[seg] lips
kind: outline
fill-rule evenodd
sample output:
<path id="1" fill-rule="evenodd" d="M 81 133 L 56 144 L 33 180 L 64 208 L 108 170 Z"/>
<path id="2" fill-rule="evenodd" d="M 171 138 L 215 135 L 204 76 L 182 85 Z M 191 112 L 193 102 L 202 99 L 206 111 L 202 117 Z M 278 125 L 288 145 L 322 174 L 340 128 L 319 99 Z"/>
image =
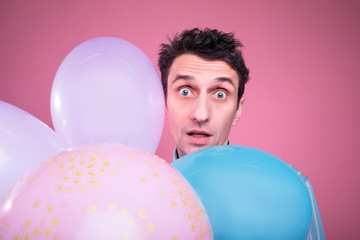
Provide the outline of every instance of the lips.
<path id="1" fill-rule="evenodd" d="M 188 135 L 190 142 L 191 143 L 197 145 L 202 145 L 206 144 L 209 141 L 212 136 L 212 134 L 206 131 L 200 130 L 191 130 L 186 132 L 187 136 Z"/>

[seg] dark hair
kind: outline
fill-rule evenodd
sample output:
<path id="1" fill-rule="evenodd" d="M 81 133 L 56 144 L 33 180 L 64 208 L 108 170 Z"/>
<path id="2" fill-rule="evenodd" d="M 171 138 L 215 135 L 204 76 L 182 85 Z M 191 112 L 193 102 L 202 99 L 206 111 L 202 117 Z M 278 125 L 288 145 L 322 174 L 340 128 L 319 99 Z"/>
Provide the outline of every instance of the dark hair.
<path id="1" fill-rule="evenodd" d="M 195 28 L 190 30 L 186 30 L 181 33 L 174 36 L 173 40 L 169 39 L 170 44 L 161 44 L 160 48 L 158 64 L 161 74 L 161 80 L 165 96 L 167 95 L 167 80 L 170 68 L 175 58 L 183 54 L 194 54 L 208 60 L 222 60 L 229 64 L 237 73 L 239 78 L 238 103 L 244 92 L 244 88 L 249 78 L 249 71 L 246 66 L 241 52 L 239 48 L 243 46 L 240 41 L 235 38 L 233 33 L 226 33 L 213 29 L 206 28 L 202 30 Z"/>

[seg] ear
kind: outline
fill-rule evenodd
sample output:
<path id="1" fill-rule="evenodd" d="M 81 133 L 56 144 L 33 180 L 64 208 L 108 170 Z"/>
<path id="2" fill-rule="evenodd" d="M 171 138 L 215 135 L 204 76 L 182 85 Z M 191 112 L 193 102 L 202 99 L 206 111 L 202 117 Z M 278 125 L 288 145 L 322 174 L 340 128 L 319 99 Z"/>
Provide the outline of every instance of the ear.
<path id="1" fill-rule="evenodd" d="M 235 115 L 234 119 L 232 123 L 232 127 L 236 126 L 237 124 L 239 119 L 240 119 L 242 111 L 242 108 L 245 101 L 245 97 L 243 95 L 241 99 L 240 99 L 238 108 L 235 114 Z"/>

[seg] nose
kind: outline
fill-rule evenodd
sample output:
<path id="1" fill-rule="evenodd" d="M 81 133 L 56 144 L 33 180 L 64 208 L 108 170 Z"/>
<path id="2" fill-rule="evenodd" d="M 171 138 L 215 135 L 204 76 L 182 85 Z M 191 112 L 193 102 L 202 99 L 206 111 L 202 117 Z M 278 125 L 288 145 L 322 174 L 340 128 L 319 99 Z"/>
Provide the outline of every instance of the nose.
<path id="1" fill-rule="evenodd" d="M 192 103 L 193 105 L 191 116 L 191 118 L 194 122 L 195 121 L 200 124 L 204 123 L 208 121 L 209 121 L 210 113 L 210 108 L 209 103 L 206 97 L 207 96 L 200 96 Z"/>

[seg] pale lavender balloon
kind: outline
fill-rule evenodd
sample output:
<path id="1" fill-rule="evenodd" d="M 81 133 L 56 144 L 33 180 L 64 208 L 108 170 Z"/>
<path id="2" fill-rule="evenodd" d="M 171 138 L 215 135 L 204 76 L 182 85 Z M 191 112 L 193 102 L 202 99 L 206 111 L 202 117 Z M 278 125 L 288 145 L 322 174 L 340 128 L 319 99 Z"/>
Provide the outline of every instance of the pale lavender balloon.
<path id="1" fill-rule="evenodd" d="M 100 37 L 85 41 L 72 50 L 62 62 L 57 72 L 53 83 L 51 95 L 51 115 L 55 130 L 64 137 L 73 146 L 97 143 L 120 143 L 138 147 L 153 153 L 155 152 L 161 137 L 164 120 L 164 96 L 160 80 L 155 67 L 146 55 L 134 45 L 122 39 L 113 37 Z"/>
<path id="2" fill-rule="evenodd" d="M 66 142 L 63 137 L 56 133 L 42 122 L 32 115 L 21 109 L 5 102 L 0 101 L 0 200 L 5 197 L 6 194 L 21 177 L 45 160 L 54 155 L 64 150 L 68 147 Z"/>

